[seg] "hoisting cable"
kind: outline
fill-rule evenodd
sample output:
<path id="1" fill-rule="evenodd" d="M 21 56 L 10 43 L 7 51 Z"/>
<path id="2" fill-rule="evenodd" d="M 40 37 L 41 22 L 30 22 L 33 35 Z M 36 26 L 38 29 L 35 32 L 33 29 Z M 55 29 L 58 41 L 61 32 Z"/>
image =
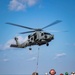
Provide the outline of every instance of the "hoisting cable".
<path id="1" fill-rule="evenodd" d="M 37 60 L 36 69 L 36 73 L 38 69 L 39 59 L 39 47 L 38 49 Z"/>

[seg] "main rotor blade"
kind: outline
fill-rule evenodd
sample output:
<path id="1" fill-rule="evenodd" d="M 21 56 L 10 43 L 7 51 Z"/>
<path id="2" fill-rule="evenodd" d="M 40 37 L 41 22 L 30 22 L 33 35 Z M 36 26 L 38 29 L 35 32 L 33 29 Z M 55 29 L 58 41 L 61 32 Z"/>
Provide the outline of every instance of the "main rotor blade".
<path id="1" fill-rule="evenodd" d="M 24 26 L 12 23 L 8 22 L 5 24 L 7 24 L 20 27 L 32 30 L 36 30 L 33 28 Z"/>
<path id="2" fill-rule="evenodd" d="M 29 31 L 25 32 L 21 32 L 20 34 L 23 34 L 35 32 L 36 31 Z"/>
<path id="3" fill-rule="evenodd" d="M 50 32 L 68 32 L 68 30 L 61 31 L 59 30 L 50 30 Z"/>
<path id="4" fill-rule="evenodd" d="M 62 22 L 61 20 L 56 20 L 56 21 L 42 28 L 43 29 L 44 29 L 51 26 L 56 24 Z"/>

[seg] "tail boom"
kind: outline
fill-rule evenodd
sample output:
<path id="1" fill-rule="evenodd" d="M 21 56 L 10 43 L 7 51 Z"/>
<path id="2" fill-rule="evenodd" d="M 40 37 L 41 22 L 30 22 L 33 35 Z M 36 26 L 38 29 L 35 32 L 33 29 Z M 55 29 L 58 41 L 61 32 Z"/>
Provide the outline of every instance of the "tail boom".
<path id="1" fill-rule="evenodd" d="M 22 45 L 18 43 L 18 38 L 16 37 L 14 38 L 16 42 L 16 44 L 11 44 L 10 47 L 22 48 L 24 48 L 24 46 L 22 46 Z"/>
<path id="2" fill-rule="evenodd" d="M 23 46 L 14 44 L 11 44 L 10 47 L 22 48 L 25 48 Z"/>

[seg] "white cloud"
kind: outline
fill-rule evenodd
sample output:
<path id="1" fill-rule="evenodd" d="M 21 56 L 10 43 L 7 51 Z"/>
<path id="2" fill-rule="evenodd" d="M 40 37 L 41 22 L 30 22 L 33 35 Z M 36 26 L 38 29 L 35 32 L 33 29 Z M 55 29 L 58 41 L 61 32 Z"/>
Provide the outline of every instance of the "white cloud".
<path id="1" fill-rule="evenodd" d="M 27 0 L 27 2 L 28 6 L 32 6 L 36 4 L 37 2 L 37 0 Z"/>
<path id="2" fill-rule="evenodd" d="M 58 55 L 57 53 L 54 59 L 62 57 L 66 55 L 66 53 L 59 53 Z"/>
<path id="3" fill-rule="evenodd" d="M 20 10 L 24 10 L 29 7 L 33 6 L 39 1 L 37 0 L 10 0 L 9 5 L 8 5 L 10 10 L 14 10 L 19 11 Z"/>
<path id="4" fill-rule="evenodd" d="M 28 61 L 33 61 L 37 59 L 36 57 L 33 57 L 27 60 Z"/>
<path id="5" fill-rule="evenodd" d="M 61 53 L 59 54 L 55 55 L 58 57 L 60 57 L 66 55 L 65 53 Z"/>
<path id="6" fill-rule="evenodd" d="M 75 46 L 75 43 L 65 43 L 66 46 Z"/>
<path id="7" fill-rule="evenodd" d="M 0 59 L 0 62 L 8 62 L 10 60 L 6 58 L 3 59 Z"/>
<path id="8" fill-rule="evenodd" d="M 3 59 L 4 62 L 8 62 L 10 60 L 8 59 Z"/>
<path id="9" fill-rule="evenodd" d="M 20 0 L 11 0 L 9 4 L 9 9 L 12 10 L 21 10 L 25 9 L 25 5 L 20 2 Z"/>
<path id="10" fill-rule="evenodd" d="M 15 40 L 13 39 L 11 39 L 8 41 L 3 45 L 0 45 L 0 50 L 6 50 L 11 49 L 10 46 L 12 44 L 16 44 Z M 27 41 L 27 37 L 25 38 L 24 38 L 21 36 L 17 36 L 18 40 L 20 44 L 24 42 L 26 39 Z"/>

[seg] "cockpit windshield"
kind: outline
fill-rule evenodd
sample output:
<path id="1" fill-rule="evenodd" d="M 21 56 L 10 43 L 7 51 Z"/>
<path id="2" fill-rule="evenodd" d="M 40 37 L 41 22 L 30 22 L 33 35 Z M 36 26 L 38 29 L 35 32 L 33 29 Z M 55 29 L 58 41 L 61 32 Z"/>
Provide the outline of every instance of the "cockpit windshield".
<path id="1" fill-rule="evenodd" d="M 44 34 L 51 35 L 50 33 L 44 32 Z"/>

